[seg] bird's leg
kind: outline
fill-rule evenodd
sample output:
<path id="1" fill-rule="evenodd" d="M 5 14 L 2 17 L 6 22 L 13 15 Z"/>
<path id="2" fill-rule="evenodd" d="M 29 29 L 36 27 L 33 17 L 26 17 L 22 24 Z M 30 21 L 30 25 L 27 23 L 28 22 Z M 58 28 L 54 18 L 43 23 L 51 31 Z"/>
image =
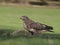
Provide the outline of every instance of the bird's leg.
<path id="1" fill-rule="evenodd" d="M 30 35 L 36 35 L 37 33 L 35 29 L 31 29 L 28 31 L 32 34 Z"/>
<path id="2" fill-rule="evenodd" d="M 32 34 L 30 35 L 34 35 L 34 32 L 30 31 L 28 31 Z"/>
<path id="3" fill-rule="evenodd" d="M 39 35 L 40 34 L 39 30 L 31 29 L 28 31 L 32 34 L 30 35 Z"/>

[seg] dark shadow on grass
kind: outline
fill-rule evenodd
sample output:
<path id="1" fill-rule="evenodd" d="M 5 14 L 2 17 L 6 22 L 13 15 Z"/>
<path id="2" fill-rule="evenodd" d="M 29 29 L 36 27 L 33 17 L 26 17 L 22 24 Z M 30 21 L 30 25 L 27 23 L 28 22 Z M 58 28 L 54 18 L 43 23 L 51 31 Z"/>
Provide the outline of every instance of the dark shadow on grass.
<path id="1" fill-rule="evenodd" d="M 52 33 L 54 34 L 46 33 L 41 34 L 38 36 L 33 36 L 29 37 L 28 35 L 23 35 L 17 36 L 7 35 L 9 36 L 5 35 L 8 33 L 6 32 L 11 33 L 16 30 L 10 29 L 0 29 L 0 41 L 5 40 L 12 39 L 12 40 L 16 39 L 27 38 L 25 39 L 35 38 L 48 39 L 60 39 L 60 34 L 58 34 Z"/>
<path id="2" fill-rule="evenodd" d="M 7 36 L 9 35 L 6 34 L 11 33 L 15 30 L 11 29 L 0 29 L 0 40 L 4 40 L 9 39 L 11 35 Z"/>
<path id="3" fill-rule="evenodd" d="M 0 32 L 11 32 L 15 30 L 12 29 L 0 29 Z"/>
<path id="4" fill-rule="evenodd" d="M 52 34 L 46 33 L 39 36 L 39 37 L 47 39 L 60 39 L 60 34 Z"/>
<path id="5" fill-rule="evenodd" d="M 11 33 L 15 30 L 11 29 L 0 29 L 0 37 L 6 34 L 7 33 Z"/>

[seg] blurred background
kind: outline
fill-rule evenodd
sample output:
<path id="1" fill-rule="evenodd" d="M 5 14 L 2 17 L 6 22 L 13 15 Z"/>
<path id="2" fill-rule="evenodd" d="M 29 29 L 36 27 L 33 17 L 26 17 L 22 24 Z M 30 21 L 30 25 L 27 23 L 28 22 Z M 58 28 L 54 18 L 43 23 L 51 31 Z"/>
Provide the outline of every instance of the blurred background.
<path id="1" fill-rule="evenodd" d="M 0 45 L 60 45 L 60 0 L 0 0 Z M 51 33 L 49 32 L 43 32 L 40 34 L 38 35 L 40 36 L 35 36 L 29 37 L 29 35 L 27 35 L 25 36 L 23 32 L 23 35 L 16 34 L 19 35 L 19 36 L 14 37 L 8 34 L 14 32 L 14 31 L 23 30 L 24 30 L 23 25 L 23 21 L 19 18 L 22 16 L 27 16 L 31 19 L 37 22 L 51 26 L 55 29 L 52 30 L 55 31 Z"/>
<path id="2" fill-rule="evenodd" d="M 0 0 L 0 4 L 8 4 L 6 3 L 11 4 L 17 4 L 30 5 L 35 5 L 44 6 L 42 5 L 48 6 L 46 5 L 51 6 L 60 6 L 60 0 Z"/>

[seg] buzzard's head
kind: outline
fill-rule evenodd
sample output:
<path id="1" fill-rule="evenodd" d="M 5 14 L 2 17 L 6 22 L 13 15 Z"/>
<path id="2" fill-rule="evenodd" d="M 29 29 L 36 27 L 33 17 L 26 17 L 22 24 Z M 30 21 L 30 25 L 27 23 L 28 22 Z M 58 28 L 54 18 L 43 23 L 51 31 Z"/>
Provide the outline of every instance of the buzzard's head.
<path id="1" fill-rule="evenodd" d="M 24 20 L 28 20 L 29 18 L 27 16 L 23 16 L 19 18 L 22 19 L 24 22 Z"/>

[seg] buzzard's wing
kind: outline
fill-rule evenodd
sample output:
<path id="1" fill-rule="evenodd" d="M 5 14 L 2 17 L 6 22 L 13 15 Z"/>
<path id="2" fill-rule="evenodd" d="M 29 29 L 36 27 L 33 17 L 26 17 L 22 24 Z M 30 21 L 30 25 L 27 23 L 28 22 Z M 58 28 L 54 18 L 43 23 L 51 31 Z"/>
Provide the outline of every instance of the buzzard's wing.
<path id="1" fill-rule="evenodd" d="M 53 27 L 43 24 L 36 22 L 32 23 L 31 22 L 30 26 L 32 29 L 39 30 L 45 30 L 51 32 L 53 32 L 50 30 L 53 30 Z"/>
<path id="2" fill-rule="evenodd" d="M 41 30 L 46 26 L 37 22 L 34 22 L 30 24 L 30 27 L 36 30 Z"/>

